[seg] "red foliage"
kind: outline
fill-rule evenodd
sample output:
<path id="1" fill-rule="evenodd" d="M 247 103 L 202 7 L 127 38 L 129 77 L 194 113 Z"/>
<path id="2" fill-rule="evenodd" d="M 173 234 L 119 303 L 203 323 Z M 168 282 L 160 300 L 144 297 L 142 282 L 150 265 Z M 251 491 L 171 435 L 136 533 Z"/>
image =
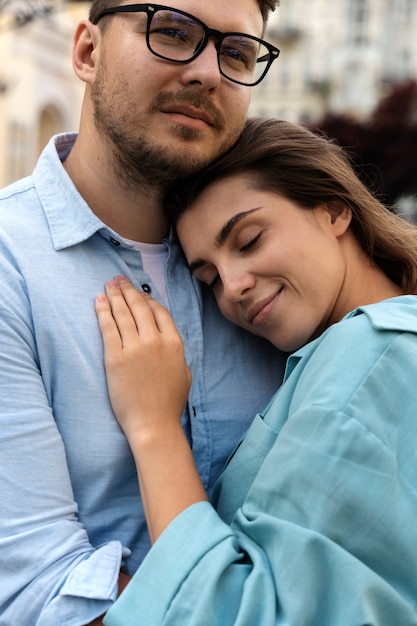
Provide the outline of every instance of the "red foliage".
<path id="1" fill-rule="evenodd" d="M 417 195 L 417 81 L 410 81 L 393 86 L 388 95 L 380 101 L 368 122 L 362 123 L 343 115 L 327 114 L 317 126 L 327 135 L 334 139 L 352 155 L 354 163 L 363 182 L 387 204 L 392 205 L 403 195 Z"/>

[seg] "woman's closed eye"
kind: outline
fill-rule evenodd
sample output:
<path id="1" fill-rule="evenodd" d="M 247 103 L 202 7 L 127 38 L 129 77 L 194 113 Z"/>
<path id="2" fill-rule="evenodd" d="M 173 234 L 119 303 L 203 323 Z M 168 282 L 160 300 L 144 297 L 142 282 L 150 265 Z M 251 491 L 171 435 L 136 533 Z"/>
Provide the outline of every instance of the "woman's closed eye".
<path id="1" fill-rule="evenodd" d="M 256 245 L 262 234 L 262 231 L 259 232 L 259 233 L 248 242 L 239 248 L 240 253 L 241 252 L 244 252 Z"/>
<path id="2" fill-rule="evenodd" d="M 212 290 L 219 281 L 220 277 L 216 267 L 211 264 L 207 264 L 203 263 L 202 266 L 197 268 L 196 270 L 192 271 L 193 276 L 200 282 L 206 285 Z"/>
<path id="3" fill-rule="evenodd" d="M 208 285 L 208 287 L 212 290 L 219 286 L 221 283 L 221 279 L 219 273 L 215 272 L 209 276 L 207 275 L 205 276 L 201 274 L 196 276 L 198 280 Z M 263 231 L 259 231 L 258 233 L 243 245 L 238 248 L 239 253 L 243 253 L 246 252 L 252 248 L 257 244 L 263 233 Z"/>
<path id="4" fill-rule="evenodd" d="M 208 287 L 212 290 L 218 285 L 220 281 L 220 277 L 219 274 L 216 274 L 214 278 L 208 285 Z"/>
<path id="5" fill-rule="evenodd" d="M 248 230 L 246 226 L 239 232 L 232 234 L 235 236 L 227 236 L 226 239 L 230 242 L 220 241 L 220 247 L 224 246 L 228 248 L 228 254 L 234 255 L 237 254 L 244 254 L 254 248 L 261 238 L 264 233 L 263 227 L 259 230 L 252 227 Z M 190 263 L 190 268 L 192 273 L 196 279 L 205 284 L 212 290 L 218 287 L 221 283 L 221 278 L 219 273 L 215 264 L 211 262 L 198 260 Z"/>

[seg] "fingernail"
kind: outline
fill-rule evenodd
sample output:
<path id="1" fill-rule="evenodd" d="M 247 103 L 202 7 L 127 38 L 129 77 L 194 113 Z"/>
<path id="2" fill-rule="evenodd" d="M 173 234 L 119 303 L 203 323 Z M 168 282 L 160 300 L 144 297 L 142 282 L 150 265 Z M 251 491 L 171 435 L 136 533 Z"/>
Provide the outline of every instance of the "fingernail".
<path id="1" fill-rule="evenodd" d="M 128 282 L 128 279 L 126 277 L 122 275 L 119 275 L 115 277 L 115 281 L 116 280 L 118 284 L 120 284 Z"/>

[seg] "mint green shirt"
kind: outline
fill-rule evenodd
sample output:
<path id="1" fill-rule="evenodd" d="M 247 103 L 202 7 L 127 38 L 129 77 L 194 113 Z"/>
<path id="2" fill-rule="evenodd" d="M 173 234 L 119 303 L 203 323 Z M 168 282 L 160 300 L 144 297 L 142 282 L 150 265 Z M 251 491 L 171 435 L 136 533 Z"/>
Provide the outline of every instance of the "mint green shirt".
<path id="1" fill-rule="evenodd" d="M 358 309 L 289 358 L 284 384 L 264 411 L 256 416 L 245 438 L 229 462 L 216 487 L 213 504 L 197 503 L 180 514 L 159 538 L 125 591 L 107 614 L 106 626 L 366 626 L 412 626 L 417 624 L 417 296 L 404 296 Z"/>

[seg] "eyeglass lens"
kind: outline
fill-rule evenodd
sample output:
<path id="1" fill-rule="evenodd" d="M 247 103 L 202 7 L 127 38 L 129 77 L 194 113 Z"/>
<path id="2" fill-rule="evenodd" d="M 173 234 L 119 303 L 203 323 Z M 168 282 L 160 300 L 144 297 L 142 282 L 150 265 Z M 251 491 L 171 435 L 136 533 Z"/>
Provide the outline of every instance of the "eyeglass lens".
<path id="1" fill-rule="evenodd" d="M 206 44 L 205 38 L 206 34 L 204 26 L 187 15 L 171 10 L 159 9 L 153 14 L 149 27 L 148 44 L 154 53 L 168 60 L 185 62 L 198 55 L 199 51 Z M 220 69 L 225 76 L 232 80 L 246 84 L 252 84 L 258 81 L 268 67 L 270 56 L 268 48 L 255 38 L 241 34 L 223 36 L 219 45 L 218 54 Z"/>

